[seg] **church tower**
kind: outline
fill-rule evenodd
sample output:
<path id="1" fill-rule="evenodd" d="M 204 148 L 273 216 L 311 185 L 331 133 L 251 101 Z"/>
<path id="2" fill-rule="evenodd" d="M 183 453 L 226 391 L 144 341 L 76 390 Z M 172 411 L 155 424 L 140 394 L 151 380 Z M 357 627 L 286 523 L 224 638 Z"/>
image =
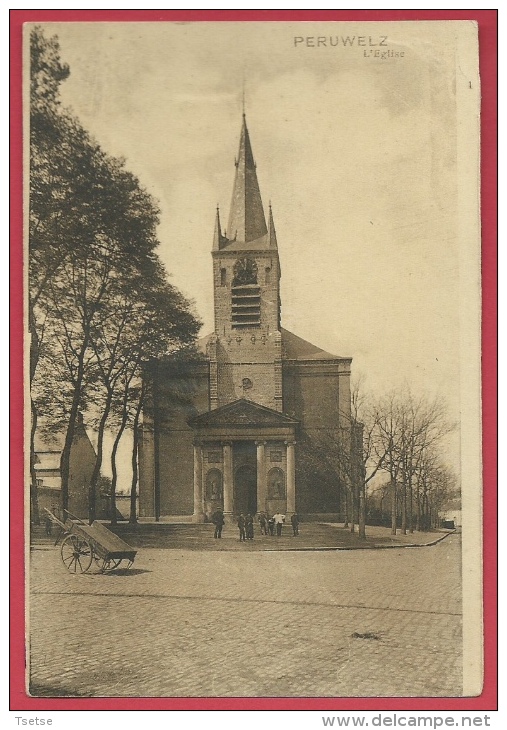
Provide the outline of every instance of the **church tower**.
<path id="1" fill-rule="evenodd" d="M 243 113 L 238 157 L 235 163 L 236 170 L 227 230 L 222 231 L 220 215 L 217 207 L 212 253 L 213 262 L 215 330 L 208 343 L 207 353 L 210 361 L 210 406 L 214 409 L 243 397 L 254 402 L 278 411 L 283 411 L 279 282 L 280 268 L 276 235 L 271 207 L 266 221 L 246 119 Z"/>
<path id="2" fill-rule="evenodd" d="M 333 355 L 280 326 L 280 262 L 271 206 L 263 207 L 246 119 L 243 115 L 227 229 L 223 229 L 217 208 L 212 250 L 214 299 L 214 331 L 198 340 L 197 347 L 203 357 L 166 356 L 147 368 L 148 392 L 140 443 L 140 514 L 145 517 L 191 515 L 194 523 L 209 519 L 220 508 L 229 523 L 239 513 L 293 514 L 296 510 L 308 519 L 343 518 L 343 480 L 330 459 L 319 459 L 319 454 L 330 451 L 330 443 L 350 455 L 351 432 L 350 401 L 350 358 Z"/>

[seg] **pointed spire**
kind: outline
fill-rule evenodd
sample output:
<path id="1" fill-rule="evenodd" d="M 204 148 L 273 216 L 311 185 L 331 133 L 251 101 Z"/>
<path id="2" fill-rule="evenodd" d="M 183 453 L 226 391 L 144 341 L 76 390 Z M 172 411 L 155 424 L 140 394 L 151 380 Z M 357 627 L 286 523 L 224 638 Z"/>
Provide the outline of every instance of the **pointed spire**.
<path id="1" fill-rule="evenodd" d="M 213 243 L 213 250 L 220 250 L 223 237 L 222 238 L 220 216 L 218 203 L 216 209 L 215 225 Z"/>
<path id="2" fill-rule="evenodd" d="M 269 244 L 271 248 L 277 248 L 277 240 L 272 211 L 271 200 L 269 203 L 268 232 L 269 234 Z"/>
<path id="3" fill-rule="evenodd" d="M 228 228 L 230 240 L 245 242 L 253 241 L 265 235 L 267 231 L 264 213 L 257 177 L 255 164 L 245 117 L 245 112 L 243 116 L 238 158 L 236 162 L 236 171 L 229 219 Z"/>

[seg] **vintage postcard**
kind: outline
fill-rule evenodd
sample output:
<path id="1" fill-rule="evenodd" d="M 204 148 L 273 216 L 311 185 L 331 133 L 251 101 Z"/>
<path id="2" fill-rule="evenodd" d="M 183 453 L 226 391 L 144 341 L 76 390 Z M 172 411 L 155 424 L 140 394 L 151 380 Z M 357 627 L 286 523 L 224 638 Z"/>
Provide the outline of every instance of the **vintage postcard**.
<path id="1" fill-rule="evenodd" d="M 255 698 L 466 698 L 483 692 L 481 394 L 480 81 L 477 24 L 471 21 L 315 22 L 36 22 L 24 25 L 26 394 L 27 656 L 26 694 L 36 698 L 204 698 Z"/>

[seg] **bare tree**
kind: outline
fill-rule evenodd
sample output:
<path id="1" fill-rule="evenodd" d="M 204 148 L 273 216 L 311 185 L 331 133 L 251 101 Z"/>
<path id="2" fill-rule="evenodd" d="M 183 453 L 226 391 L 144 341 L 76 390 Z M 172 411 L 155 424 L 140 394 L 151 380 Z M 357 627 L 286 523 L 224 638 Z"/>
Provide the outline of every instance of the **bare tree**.
<path id="1" fill-rule="evenodd" d="M 381 426 L 383 416 L 382 401 L 378 401 L 364 389 L 362 380 L 358 379 L 352 386 L 350 412 L 341 416 L 344 425 L 336 435 L 329 434 L 315 454 L 316 461 L 325 461 L 333 468 L 337 479 L 346 489 L 346 505 L 345 524 L 354 534 L 357 525 L 359 539 L 366 539 L 366 525 L 367 491 L 371 482 L 384 467 L 388 454 L 388 449 L 382 439 Z"/>
<path id="2" fill-rule="evenodd" d="M 418 515 L 420 508 L 420 497 L 419 493 L 420 481 L 418 477 L 425 462 L 434 457 L 435 452 L 443 439 L 454 427 L 447 419 L 445 402 L 437 396 L 430 400 L 426 395 L 414 396 L 408 388 L 400 391 L 393 391 L 383 399 L 382 415 L 379 421 L 382 449 L 385 454 L 384 465 L 390 476 L 391 485 L 392 533 L 396 535 L 397 513 L 397 502 L 400 502 L 401 522 L 401 532 L 405 534 L 414 530 L 414 502 Z M 420 519 L 416 518 L 417 530 Z"/>
<path id="3" fill-rule="evenodd" d="M 383 416 L 382 402 L 367 394 L 362 386 L 361 380 L 353 384 L 351 396 L 351 430 L 352 438 L 350 454 L 350 467 L 346 470 L 351 474 L 352 492 L 357 494 L 358 512 L 358 531 L 360 539 L 366 539 L 366 521 L 367 491 L 370 483 L 384 467 L 388 454 L 388 445 L 381 439 L 381 427 Z"/>

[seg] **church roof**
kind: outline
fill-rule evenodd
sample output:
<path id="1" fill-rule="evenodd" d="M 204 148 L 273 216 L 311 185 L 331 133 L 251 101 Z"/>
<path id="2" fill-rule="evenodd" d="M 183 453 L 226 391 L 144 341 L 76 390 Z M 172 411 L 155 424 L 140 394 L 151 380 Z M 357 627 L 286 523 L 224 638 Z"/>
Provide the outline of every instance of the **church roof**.
<path id="1" fill-rule="evenodd" d="M 270 236 L 267 234 L 257 239 L 246 241 L 230 240 L 222 238 L 222 248 L 229 248 L 235 252 L 240 251 L 251 251 L 268 250 L 273 247 L 270 242 Z"/>
<path id="2" fill-rule="evenodd" d="M 207 335 L 199 338 L 196 343 L 196 347 L 199 352 L 206 354 L 207 352 L 207 346 L 212 338 L 216 337 L 215 333 L 211 333 Z"/>
<path id="3" fill-rule="evenodd" d="M 35 467 L 36 471 L 59 471 L 60 465 L 61 451 L 41 451 L 35 454 Z"/>
<path id="4" fill-rule="evenodd" d="M 45 419 L 41 419 L 34 435 L 34 449 L 37 454 L 57 454 L 59 458 L 64 448 L 66 435 L 63 430 L 52 433 L 47 429 L 43 429 Z M 78 420 L 75 426 L 74 437 L 74 441 L 84 437 L 91 442 L 82 419 L 82 414 L 78 414 Z"/>
<path id="5" fill-rule="evenodd" d="M 334 355 L 323 350 L 283 328 L 281 328 L 282 342 L 282 359 L 293 360 L 335 360 L 350 359 Z"/>
<path id="6" fill-rule="evenodd" d="M 227 425 L 230 426 L 251 426 L 255 425 L 276 426 L 282 426 L 295 425 L 299 422 L 279 412 L 243 398 L 240 399 L 211 411 L 204 413 L 189 420 L 189 425 L 202 427 Z"/>

